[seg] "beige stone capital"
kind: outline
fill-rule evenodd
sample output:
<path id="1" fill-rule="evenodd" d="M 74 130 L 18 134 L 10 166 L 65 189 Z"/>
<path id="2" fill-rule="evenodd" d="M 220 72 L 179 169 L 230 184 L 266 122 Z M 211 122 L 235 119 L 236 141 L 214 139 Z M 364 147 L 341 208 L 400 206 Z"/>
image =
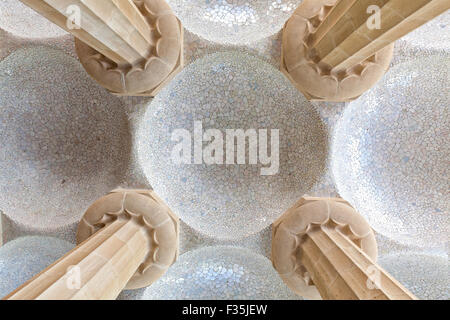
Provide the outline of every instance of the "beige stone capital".
<path id="1" fill-rule="evenodd" d="M 341 199 L 304 197 L 278 219 L 273 225 L 272 252 L 272 260 L 275 268 L 279 273 L 284 282 L 296 293 L 310 299 L 354 299 L 363 300 L 386 299 L 416 299 L 411 293 L 376 264 L 377 252 L 377 246 L 374 234 L 368 223 L 346 202 Z"/>
<path id="2" fill-rule="evenodd" d="M 43 16 L 75 36 L 77 53 L 83 66 L 90 75 L 104 87 L 116 95 L 136 95 L 153 96 L 182 69 L 184 63 L 183 58 L 183 28 L 171 9 L 165 0 L 20 0 Z"/>
<path id="3" fill-rule="evenodd" d="M 381 78 L 388 69 L 393 55 L 393 42 L 450 8 L 450 1 L 444 0 L 304 0 L 285 25 L 283 30 L 282 47 L 281 70 L 300 91 L 310 100 L 341 101 L 352 101 L 368 90 Z"/>
<path id="4" fill-rule="evenodd" d="M 5 298 L 9 300 L 72 300 L 83 299 L 94 300 L 115 299 L 124 288 L 133 289 L 149 286 L 166 272 L 176 259 L 178 254 L 179 219 L 153 192 L 144 190 L 116 190 L 95 202 L 87 211 L 80 224 L 77 236 L 79 243 L 77 247 Z"/>

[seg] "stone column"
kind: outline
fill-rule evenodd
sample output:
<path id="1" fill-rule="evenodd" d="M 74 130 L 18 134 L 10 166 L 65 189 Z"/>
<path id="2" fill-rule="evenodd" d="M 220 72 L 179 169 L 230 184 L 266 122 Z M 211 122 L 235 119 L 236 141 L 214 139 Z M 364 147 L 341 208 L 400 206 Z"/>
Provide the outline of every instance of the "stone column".
<path id="1" fill-rule="evenodd" d="M 450 8 L 450 1 L 445 0 L 304 0 L 286 24 L 283 32 L 281 69 L 286 75 L 309 100 L 340 101 L 351 101 L 372 87 L 386 72 L 392 58 L 393 42 Z"/>
<path id="2" fill-rule="evenodd" d="M 80 223 L 76 239 L 80 243 L 77 247 L 5 298 L 9 300 L 94 300 L 115 299 L 124 288 L 135 289 L 149 286 L 166 272 L 176 259 L 178 254 L 178 242 L 179 222 L 178 218 L 153 192 L 134 190 L 117 190 L 95 202 L 87 211 Z"/>
<path id="3" fill-rule="evenodd" d="M 288 286 L 299 295 L 312 299 L 332 299 L 373 300 L 377 299 L 398 300 L 416 299 L 411 293 L 376 264 L 377 246 L 374 234 L 368 223 L 346 202 L 341 199 L 313 198 L 303 198 L 277 220 L 273 225 L 272 260 L 275 268 Z"/>
<path id="4" fill-rule="evenodd" d="M 121 95 L 140 95 L 153 96 L 183 67 L 183 28 L 168 5 L 164 0 L 20 0 L 48 19 L 75 36 L 77 53 L 86 71 L 103 86 L 113 93 Z"/>

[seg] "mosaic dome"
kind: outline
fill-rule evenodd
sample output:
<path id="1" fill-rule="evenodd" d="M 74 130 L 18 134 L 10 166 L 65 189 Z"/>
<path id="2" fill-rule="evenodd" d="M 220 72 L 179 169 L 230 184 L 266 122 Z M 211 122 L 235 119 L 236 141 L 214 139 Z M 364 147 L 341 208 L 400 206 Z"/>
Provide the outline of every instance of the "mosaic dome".
<path id="1" fill-rule="evenodd" d="M 0 28 L 13 34 L 13 35 L 25 38 L 49 38 L 61 36 L 67 34 L 67 32 L 45 18 L 18 0 L 2 0 L 0 3 Z"/>
<path id="2" fill-rule="evenodd" d="M 183 254 L 176 263 L 169 270 L 165 276 L 146 289 L 141 299 L 146 300 L 195 300 L 199 299 L 214 300 L 259 300 L 278 299 L 282 300 L 293 299 L 300 299 L 285 286 L 267 258 L 243 248 L 225 246 L 203 248 Z"/>
<path id="3" fill-rule="evenodd" d="M 4 297 L 32 278 L 75 247 L 73 244 L 56 238 L 46 237 L 39 237 L 33 236 L 20 238 L 7 243 L 0 248 L 0 299 Z"/>
<path id="4" fill-rule="evenodd" d="M 245 44 L 256 41 L 274 34 L 281 30 L 284 24 L 301 2 L 301 0 L 187 0 L 167 0 L 167 1 L 183 24 L 186 29 L 192 32 L 207 40 L 219 43 L 236 44 Z"/>
<path id="5" fill-rule="evenodd" d="M 449 118 L 448 72 L 450 65 L 450 60 L 436 55 L 400 64 L 391 69 L 376 87 L 348 106 L 336 127 L 332 149 L 332 168 L 336 184 L 340 195 L 347 200 L 362 214 L 366 217 L 373 228 L 380 233 L 401 243 L 422 246 L 440 245 L 448 240 L 448 219 L 449 205 L 447 197 L 449 185 L 448 161 L 450 154 L 448 142 Z"/>
<path id="6" fill-rule="evenodd" d="M 422 253 L 417 253 L 409 252 L 407 253 L 394 253 L 383 256 L 379 258 L 378 263 L 397 280 L 420 299 L 431 300 L 450 300 L 450 295 L 449 291 L 450 283 L 450 272 L 448 258 L 438 255 Z"/>
<path id="7" fill-rule="evenodd" d="M 127 118 L 121 101 L 109 94 L 91 80 L 76 60 L 61 51 L 40 46 L 17 50 L 0 63 L 0 168 L 0 209 L 15 222 L 38 229 L 51 229 L 78 222 L 87 207 L 94 201 L 116 187 L 121 181 L 121 174 L 127 167 L 127 160 L 130 153 L 130 135 Z"/>
<path id="8" fill-rule="evenodd" d="M 268 226 L 297 200 L 306 193 L 323 172 L 327 156 L 327 135 L 317 110 L 289 82 L 281 73 L 268 64 L 252 56 L 236 52 L 211 54 L 195 62 L 184 69 L 150 104 L 136 136 L 139 162 L 149 182 L 176 214 L 191 227 L 206 235 L 223 240 L 239 239 L 257 232 Z M 234 129 L 248 132 L 249 139 L 234 139 Z"/>

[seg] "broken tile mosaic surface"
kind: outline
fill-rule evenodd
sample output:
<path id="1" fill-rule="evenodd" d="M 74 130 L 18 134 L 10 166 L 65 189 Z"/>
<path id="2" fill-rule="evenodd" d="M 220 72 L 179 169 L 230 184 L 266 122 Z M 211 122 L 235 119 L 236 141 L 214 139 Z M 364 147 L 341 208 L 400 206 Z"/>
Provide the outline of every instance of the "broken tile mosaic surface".
<path id="1" fill-rule="evenodd" d="M 6 15 L 0 15 L 0 61 L 19 48 L 25 48 L 42 45 L 63 50 L 66 54 L 76 57 L 72 38 L 57 27 L 48 23 L 49 27 L 53 29 L 50 33 L 45 29 L 46 20 L 40 17 L 36 20 L 32 10 L 24 10 L 22 15 L 26 22 L 20 26 L 17 19 L 4 22 Z M 428 23 L 404 38 L 397 41 L 394 59 L 392 66 L 422 57 L 438 54 L 448 56 L 448 48 L 450 44 L 448 37 L 448 12 L 447 17 L 443 16 Z M 280 53 L 280 32 L 271 36 L 252 43 L 247 42 L 236 45 L 213 43 L 185 30 L 185 57 L 188 64 L 205 55 L 214 52 L 232 49 L 251 53 L 278 68 Z M 253 251 L 269 257 L 271 235 L 269 227 L 254 235 L 241 240 L 231 241 L 224 241 L 206 236 L 191 228 L 182 222 L 181 227 L 181 254 L 204 246 L 225 244 L 246 247 Z M 4 216 L 2 233 L 4 242 L 9 242 L 18 237 L 35 234 L 55 236 L 74 242 L 77 221 L 67 226 L 53 228 L 51 220 L 47 228 L 41 229 L 32 225 L 25 226 Z M 377 238 L 382 264 L 384 255 L 398 252 L 430 254 L 436 251 L 445 256 L 446 252 L 445 246 L 440 246 L 436 249 L 427 247 L 418 248 L 409 244 L 400 244 L 394 239 L 378 234 Z M 337 121 L 341 116 L 346 104 L 314 103 L 318 106 L 318 110 L 322 119 L 331 133 Z M 130 160 L 129 168 L 126 176 L 118 184 L 128 187 L 147 188 L 151 186 L 152 182 L 145 179 L 136 161 Z M 331 172 L 328 168 L 307 194 L 314 196 L 338 196 Z M 441 274 L 431 273 L 436 277 L 424 283 L 419 273 L 412 274 L 403 268 L 399 268 L 400 274 L 393 274 L 406 284 L 409 281 L 412 285 L 423 286 L 422 292 L 432 292 L 435 281 L 441 279 Z M 131 115 L 131 125 L 134 121 L 133 116 L 140 118 L 135 112 L 144 110 L 149 101 L 148 98 L 123 98 L 119 98 Z M 13 6 L 20 2 L 15 0 L 1 1 L 1 5 L 14 2 Z M 29 31 L 27 26 L 28 21 L 34 22 L 34 29 Z M 423 261 L 423 257 L 414 256 L 412 263 Z M 12 28 L 26 29 L 27 35 L 19 30 L 14 33 Z M 417 290 L 415 293 L 421 298 L 426 298 Z M 20 37 L 21 32 L 24 37 L 33 35 L 34 39 Z M 123 293 L 122 298 L 132 298 L 126 295 L 129 291 Z M 408 275 L 409 280 L 401 280 Z M 388 265 L 384 263 L 385 268 L 389 270 Z M 130 291 L 136 295 L 138 291 Z M 12 26 L 7 32 L 8 25 Z M 434 296 L 429 293 L 428 297 Z"/>

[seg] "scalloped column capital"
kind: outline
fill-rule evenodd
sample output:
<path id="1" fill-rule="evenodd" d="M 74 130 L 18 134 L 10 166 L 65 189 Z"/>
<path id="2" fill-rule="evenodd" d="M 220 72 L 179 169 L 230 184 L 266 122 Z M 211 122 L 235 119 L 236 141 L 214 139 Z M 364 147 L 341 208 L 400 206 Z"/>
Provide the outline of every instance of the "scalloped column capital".
<path id="1" fill-rule="evenodd" d="M 15 300 L 102 300 L 115 299 L 124 288 L 135 289 L 148 286 L 162 276 L 178 257 L 179 225 L 179 219 L 152 191 L 142 190 L 125 190 L 121 189 L 114 191 L 98 200 L 88 209 L 79 225 L 77 236 L 78 246 L 9 295 L 4 299 Z"/>
<path id="2" fill-rule="evenodd" d="M 376 84 L 387 71 L 392 59 L 395 41 L 450 8 L 450 3 L 445 0 L 419 0 L 415 1 L 393 0 L 304 0 L 284 26 L 282 40 L 281 70 L 296 87 L 310 100 L 337 101 L 337 102 L 352 101 Z"/>
<path id="3" fill-rule="evenodd" d="M 51 21 L 75 36 L 76 51 L 81 63 L 89 75 L 112 93 L 118 95 L 153 96 L 181 70 L 184 64 L 183 51 L 183 27 L 165 0 L 111 0 L 107 1 L 89 0 L 19 0 L 27 5 Z"/>
<path id="4" fill-rule="evenodd" d="M 349 203 L 341 199 L 304 197 L 288 210 L 273 224 L 272 239 L 272 259 L 274 267 L 288 286 L 299 295 L 311 299 L 415 299 L 412 294 L 376 264 L 377 252 L 377 247 L 374 233 L 367 221 L 351 207 Z"/>

